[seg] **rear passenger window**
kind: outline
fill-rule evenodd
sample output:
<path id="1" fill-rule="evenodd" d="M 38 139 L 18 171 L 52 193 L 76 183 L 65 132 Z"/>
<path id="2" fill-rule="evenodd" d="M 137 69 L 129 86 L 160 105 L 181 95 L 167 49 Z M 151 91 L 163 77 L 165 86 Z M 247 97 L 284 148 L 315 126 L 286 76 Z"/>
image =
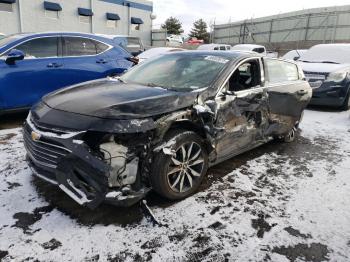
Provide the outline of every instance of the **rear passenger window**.
<path id="1" fill-rule="evenodd" d="M 220 50 L 226 51 L 224 50 L 226 50 L 225 46 L 220 46 Z"/>
<path id="2" fill-rule="evenodd" d="M 265 51 L 265 49 L 263 48 L 254 48 L 252 51 L 259 53 L 264 53 Z"/>
<path id="3" fill-rule="evenodd" d="M 65 43 L 64 48 L 64 52 L 65 56 L 79 56 L 96 55 L 97 51 L 96 46 L 93 41 L 89 40 L 91 39 L 76 37 L 65 37 L 64 40 Z"/>
<path id="4" fill-rule="evenodd" d="M 94 41 L 95 45 L 96 45 L 97 53 L 98 54 L 99 54 L 105 51 L 109 48 L 109 46 L 105 44 L 100 42 Z"/>
<path id="5" fill-rule="evenodd" d="M 56 37 L 47 37 L 45 38 L 39 38 L 28 41 L 16 47 L 16 49 L 17 49 L 25 53 L 25 55 L 26 59 L 35 58 L 40 58 L 57 57 L 58 55 L 58 38 Z"/>
<path id="6" fill-rule="evenodd" d="M 265 65 L 267 70 L 268 78 L 270 83 L 274 83 L 290 81 L 295 81 L 299 79 L 299 74 L 297 65 L 287 62 L 278 60 L 270 59 L 265 59 Z"/>

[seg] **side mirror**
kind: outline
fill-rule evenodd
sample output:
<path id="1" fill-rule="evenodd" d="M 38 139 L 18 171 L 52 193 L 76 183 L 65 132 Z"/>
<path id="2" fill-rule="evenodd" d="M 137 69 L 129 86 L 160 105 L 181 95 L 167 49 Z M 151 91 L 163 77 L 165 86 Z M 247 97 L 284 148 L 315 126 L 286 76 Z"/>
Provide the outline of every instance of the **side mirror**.
<path id="1" fill-rule="evenodd" d="M 6 60 L 6 64 L 10 65 L 14 65 L 16 61 L 18 61 L 23 60 L 25 56 L 24 52 L 23 52 L 19 50 L 14 49 L 10 51 L 7 56 Z"/>

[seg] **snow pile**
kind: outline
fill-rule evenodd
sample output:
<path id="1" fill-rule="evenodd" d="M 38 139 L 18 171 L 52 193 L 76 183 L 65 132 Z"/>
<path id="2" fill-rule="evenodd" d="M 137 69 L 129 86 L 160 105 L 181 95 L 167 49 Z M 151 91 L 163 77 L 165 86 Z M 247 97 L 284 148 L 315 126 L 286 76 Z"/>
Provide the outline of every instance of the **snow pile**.
<path id="1" fill-rule="evenodd" d="M 271 143 L 211 168 L 201 191 L 192 197 L 180 202 L 171 204 L 158 202 L 151 207 L 154 214 L 166 227 L 155 226 L 142 216 L 126 226 L 112 221 L 113 217 L 124 211 L 126 217 L 131 215 L 128 211 L 109 206 L 90 212 L 77 206 L 57 188 L 50 186 L 41 190 L 24 161 L 25 152 L 22 145 L 21 130 L 0 130 L 0 260 L 9 261 L 35 260 L 46 261 L 107 261 L 141 261 L 145 260 L 162 261 L 222 261 L 226 259 L 236 261 L 286 261 L 290 260 L 321 261 L 348 261 L 350 257 L 350 127 L 349 112 L 320 112 L 307 110 L 301 126 L 301 134 L 297 141 L 291 144 Z M 85 212 L 90 215 L 78 216 Z"/>

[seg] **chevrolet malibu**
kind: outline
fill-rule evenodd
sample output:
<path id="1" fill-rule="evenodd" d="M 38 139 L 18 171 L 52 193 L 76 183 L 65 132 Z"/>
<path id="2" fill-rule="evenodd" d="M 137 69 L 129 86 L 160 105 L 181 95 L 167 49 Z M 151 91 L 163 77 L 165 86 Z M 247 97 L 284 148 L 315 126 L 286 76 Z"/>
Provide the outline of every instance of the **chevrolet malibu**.
<path id="1" fill-rule="evenodd" d="M 100 36 L 92 34 L 74 33 L 63 33 L 56 33 L 18 34 L 0 39 L 0 114 L 5 112 L 23 110 L 30 108 L 33 104 L 37 102 L 45 95 L 60 88 L 87 81 L 121 74 L 133 65 L 132 56 L 117 43 L 115 38 L 111 36 Z"/>
<path id="2" fill-rule="evenodd" d="M 312 91 L 301 70 L 294 62 L 268 58 L 254 53 L 210 51 L 192 51 L 171 53 L 151 59 L 131 69 L 119 78 L 93 81 L 59 90 L 44 97 L 41 102 L 33 107 L 24 125 L 24 141 L 27 152 L 27 160 L 35 175 L 44 180 L 56 185 L 78 203 L 93 209 L 105 202 L 120 206 L 129 206 L 138 202 L 152 189 L 165 198 L 172 200 L 178 200 L 188 197 L 197 190 L 209 167 L 266 143 L 275 138 L 290 143 L 296 136 L 296 128 L 301 120 L 303 111 L 311 97 Z"/>

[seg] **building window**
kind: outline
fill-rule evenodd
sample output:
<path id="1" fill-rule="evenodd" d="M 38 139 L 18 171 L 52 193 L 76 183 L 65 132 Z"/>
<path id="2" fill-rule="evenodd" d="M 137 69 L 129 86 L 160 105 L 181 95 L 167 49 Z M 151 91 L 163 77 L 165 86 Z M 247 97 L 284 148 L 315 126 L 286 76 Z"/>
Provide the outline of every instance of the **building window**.
<path id="1" fill-rule="evenodd" d="M 90 24 L 92 21 L 92 20 L 91 16 L 85 16 L 79 15 L 79 22 L 82 23 Z"/>
<path id="2" fill-rule="evenodd" d="M 7 12 L 13 12 L 13 6 L 12 4 L 4 3 L 0 3 L 0 11 Z"/>
<path id="3" fill-rule="evenodd" d="M 106 24 L 108 28 L 117 28 L 117 20 L 107 20 L 107 23 Z"/>
<path id="4" fill-rule="evenodd" d="M 141 29 L 141 24 L 132 24 L 132 30 L 135 31 L 140 31 Z"/>
<path id="5" fill-rule="evenodd" d="M 53 11 L 45 10 L 45 17 L 53 19 L 59 19 L 59 12 L 57 11 Z"/>

